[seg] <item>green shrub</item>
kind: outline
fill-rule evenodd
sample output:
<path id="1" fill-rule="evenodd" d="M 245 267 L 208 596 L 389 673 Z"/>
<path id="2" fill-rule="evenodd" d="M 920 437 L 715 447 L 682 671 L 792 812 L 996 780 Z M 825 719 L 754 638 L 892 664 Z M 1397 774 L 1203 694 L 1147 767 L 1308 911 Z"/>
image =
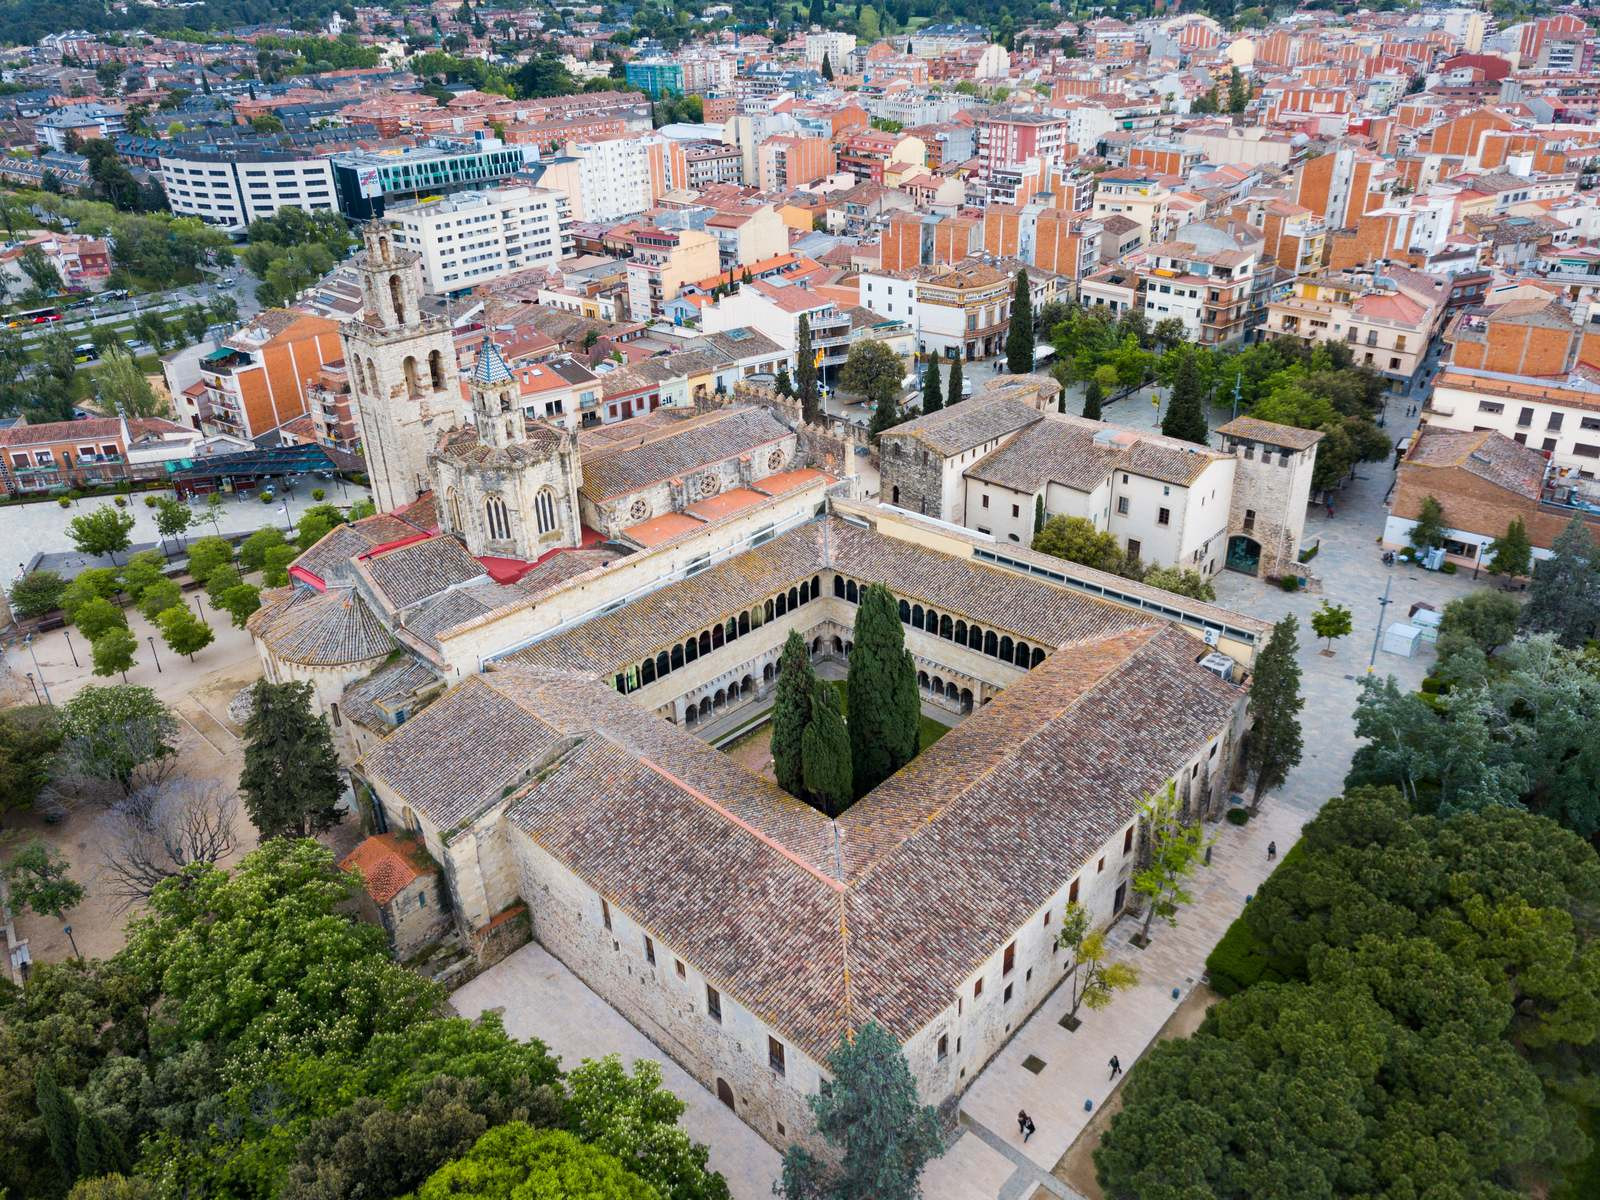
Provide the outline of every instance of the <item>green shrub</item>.
<path id="1" fill-rule="evenodd" d="M 1420 686 L 1420 691 L 1425 694 L 1430 695 L 1437 695 L 1441 689 L 1441 684 L 1437 676 L 1430 674 L 1423 679 Z"/>
<path id="2" fill-rule="evenodd" d="M 70 508 L 71 502 L 68 497 L 60 497 L 58 500 L 58 505 L 63 509 Z"/>
<path id="3" fill-rule="evenodd" d="M 147 495 L 144 502 L 146 507 L 152 509 L 156 508 L 158 503 L 158 498 L 154 495 Z"/>
<path id="4" fill-rule="evenodd" d="M 1447 561 L 1441 564 L 1440 570 L 1442 574 L 1452 575 L 1456 574 L 1458 570 L 1457 564 Z"/>
<path id="5" fill-rule="evenodd" d="M 273 501 L 273 497 L 263 492 L 259 497 L 262 504 L 271 504 Z"/>
<path id="6" fill-rule="evenodd" d="M 323 488 L 318 487 L 312 489 L 311 495 L 314 501 L 322 501 L 327 494 Z"/>
<path id="7" fill-rule="evenodd" d="M 1250 820 L 1250 814 L 1248 810 L 1242 807 L 1230 807 L 1226 814 L 1226 818 L 1232 825 L 1243 826 Z"/>
<path id="8" fill-rule="evenodd" d="M 1241 917 L 1233 922 L 1207 958 L 1206 967 L 1212 988 L 1224 997 L 1232 996 L 1263 979 L 1270 967 L 1268 947 L 1245 924 Z"/>
<path id="9" fill-rule="evenodd" d="M 125 496 L 121 495 L 117 495 L 113 497 L 116 508 L 125 508 L 127 505 L 127 500 Z"/>
<path id="10" fill-rule="evenodd" d="M 1303 549 L 1298 556 L 1298 561 L 1302 564 L 1308 563 L 1318 555 L 1320 548 L 1320 543 L 1307 549 Z"/>
<path id="11" fill-rule="evenodd" d="M 1286 592 L 1298 592 L 1300 584 L 1299 577 L 1294 575 L 1285 575 L 1280 578 L 1279 585 L 1281 589 Z"/>

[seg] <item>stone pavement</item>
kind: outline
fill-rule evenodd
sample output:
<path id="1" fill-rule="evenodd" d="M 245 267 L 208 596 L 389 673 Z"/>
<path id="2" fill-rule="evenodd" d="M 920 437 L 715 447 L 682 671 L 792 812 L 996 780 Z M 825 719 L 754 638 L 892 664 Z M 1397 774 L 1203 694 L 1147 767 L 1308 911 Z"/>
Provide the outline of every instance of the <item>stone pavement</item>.
<path id="1" fill-rule="evenodd" d="M 474 1017 L 487 1010 L 499 1010 L 508 1033 L 517 1038 L 539 1038 L 570 1070 L 583 1060 L 617 1052 L 628 1066 L 638 1059 L 653 1059 L 661 1064 L 664 1086 L 687 1104 L 680 1123 L 694 1140 L 710 1146 L 710 1166 L 724 1175 L 735 1200 L 768 1200 L 780 1167 L 779 1153 L 536 942 L 523 947 L 453 993 L 451 1003 L 463 1016 Z"/>

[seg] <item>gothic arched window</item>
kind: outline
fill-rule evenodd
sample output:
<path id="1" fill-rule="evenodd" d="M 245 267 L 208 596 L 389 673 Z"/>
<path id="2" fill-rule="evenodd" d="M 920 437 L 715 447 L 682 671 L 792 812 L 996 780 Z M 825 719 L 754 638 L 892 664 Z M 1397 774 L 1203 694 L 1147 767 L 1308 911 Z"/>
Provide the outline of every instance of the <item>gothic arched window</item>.
<path id="1" fill-rule="evenodd" d="M 446 386 L 443 355 L 437 348 L 429 354 L 428 361 L 431 384 L 434 391 L 443 391 Z"/>
<path id="2" fill-rule="evenodd" d="M 456 532 L 465 532 L 463 523 L 459 498 L 456 490 L 452 488 L 447 495 L 448 508 L 452 526 Z"/>
<path id="3" fill-rule="evenodd" d="M 418 365 L 415 357 L 408 355 L 403 362 L 403 369 L 408 395 L 414 397 L 420 393 L 420 388 L 417 371 Z"/>
<path id="4" fill-rule="evenodd" d="M 487 500 L 485 506 L 489 537 L 498 540 L 509 540 L 511 535 L 507 507 L 499 497 L 492 497 Z"/>
<path id="5" fill-rule="evenodd" d="M 553 493 L 547 488 L 538 493 L 535 503 L 535 509 L 538 532 L 544 534 L 556 528 L 556 511 Z"/>

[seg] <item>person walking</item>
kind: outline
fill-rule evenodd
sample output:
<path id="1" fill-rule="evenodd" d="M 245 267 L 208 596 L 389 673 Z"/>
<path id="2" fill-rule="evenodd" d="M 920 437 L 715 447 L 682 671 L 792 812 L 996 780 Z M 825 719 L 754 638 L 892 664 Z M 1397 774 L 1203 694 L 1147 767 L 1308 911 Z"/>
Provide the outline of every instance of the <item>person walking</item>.
<path id="1" fill-rule="evenodd" d="M 1122 1073 L 1122 1068 L 1118 1056 L 1114 1055 L 1109 1059 L 1110 1074 L 1110 1079 L 1114 1080 L 1118 1075 Z"/>
<path id="2" fill-rule="evenodd" d="M 1267 857 L 1269 862 L 1275 861 L 1276 855 L 1277 854 L 1275 841 L 1270 841 L 1267 850 Z"/>
<path id="3" fill-rule="evenodd" d="M 1032 1121 L 1028 1114 L 1023 1110 L 1019 1110 L 1017 1117 L 1019 1131 L 1025 1142 L 1029 1134 Z"/>
<path id="4" fill-rule="evenodd" d="M 1036 1130 L 1036 1126 L 1031 1117 L 1028 1117 L 1023 1128 L 1023 1141 L 1025 1144 Z"/>

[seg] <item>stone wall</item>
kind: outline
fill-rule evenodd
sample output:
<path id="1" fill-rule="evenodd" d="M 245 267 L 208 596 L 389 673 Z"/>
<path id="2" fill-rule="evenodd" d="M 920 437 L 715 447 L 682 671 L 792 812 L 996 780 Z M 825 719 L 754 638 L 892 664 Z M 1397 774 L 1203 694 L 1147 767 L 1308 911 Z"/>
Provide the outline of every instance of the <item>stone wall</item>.
<path id="1" fill-rule="evenodd" d="M 1288 453 L 1288 463 L 1283 466 L 1279 449 L 1259 443 L 1248 447 L 1253 455 L 1245 458 L 1246 445 L 1235 449 L 1236 471 L 1229 513 L 1228 536 L 1242 534 L 1253 538 L 1261 545 L 1259 576 L 1273 577 L 1296 572 L 1315 460 L 1315 450 Z"/>
<path id="2" fill-rule="evenodd" d="M 906 510 L 935 518 L 944 519 L 945 459 L 924 448 L 912 438 L 896 436 L 891 432 L 880 439 L 880 501 Z"/>
<path id="3" fill-rule="evenodd" d="M 388 934 L 393 955 L 401 960 L 409 959 L 426 946 L 440 939 L 451 927 L 450 911 L 438 874 L 426 874 L 419 877 L 389 900 L 380 910 L 381 922 Z"/>

